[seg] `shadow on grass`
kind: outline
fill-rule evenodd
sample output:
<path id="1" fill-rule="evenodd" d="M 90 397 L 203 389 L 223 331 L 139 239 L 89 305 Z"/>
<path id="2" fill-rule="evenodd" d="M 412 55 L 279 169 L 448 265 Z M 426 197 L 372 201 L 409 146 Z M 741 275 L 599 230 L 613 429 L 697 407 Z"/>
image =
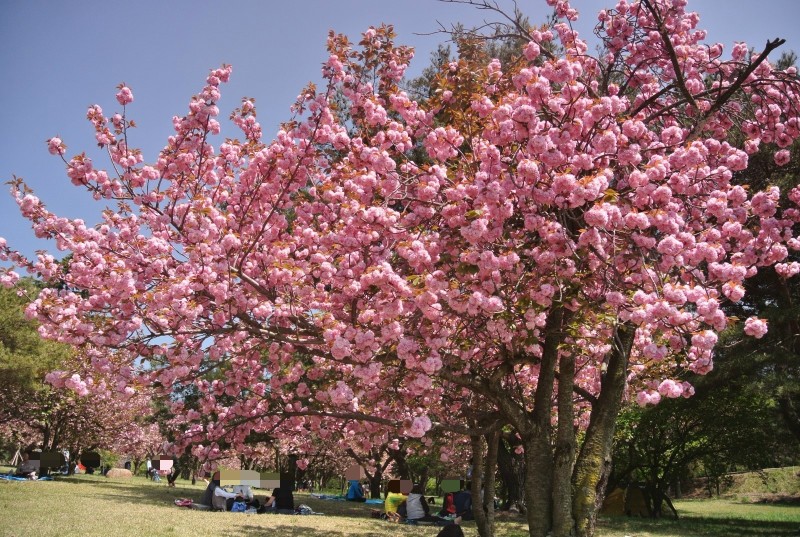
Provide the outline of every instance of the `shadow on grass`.
<path id="1" fill-rule="evenodd" d="M 340 531 L 307 527 L 300 525 L 289 524 L 270 525 L 268 530 L 270 534 L 283 536 L 324 537 L 348 537 L 353 534 L 346 530 Z M 223 537 L 232 537 L 236 536 L 247 537 L 263 537 L 265 533 L 265 526 L 246 524 L 248 525 L 239 525 L 235 528 L 223 529 L 222 527 L 219 534 Z M 373 534 L 359 534 L 365 537 Z M 382 535 L 376 532 L 374 535 Z"/>
<path id="2" fill-rule="evenodd" d="M 57 479 L 57 482 L 74 485 L 95 487 L 99 489 L 93 496 L 98 497 L 104 497 L 111 501 L 122 503 L 133 502 L 164 506 L 171 505 L 175 498 L 190 498 L 198 500 L 203 491 L 194 487 L 183 487 L 179 485 L 173 488 L 168 488 L 165 484 L 161 486 L 154 484 L 139 482 L 135 477 L 130 480 L 124 480 L 109 479 L 100 476 L 96 478 L 80 476 L 82 477 L 62 477 Z"/>
<path id="3" fill-rule="evenodd" d="M 603 517 L 598 520 L 598 528 L 629 533 L 646 532 L 655 535 L 663 535 L 689 537 L 701 536 L 706 537 L 760 537 L 795 536 L 800 535 L 800 523 L 788 521 L 763 521 L 733 517 L 720 518 L 692 516 L 676 520 L 660 520 L 614 517 Z"/>
<path id="4" fill-rule="evenodd" d="M 287 523 L 269 524 L 268 531 L 270 535 L 297 537 L 351 537 L 355 534 L 346 525 L 340 524 L 335 529 L 330 527 L 312 527 L 303 523 L 306 518 L 312 519 L 313 517 L 297 517 L 293 519 L 288 519 Z M 393 524 L 388 524 L 387 527 L 377 527 L 371 531 L 360 528 L 357 533 L 358 537 L 388 537 L 399 536 L 410 537 L 422 535 L 432 537 L 438 534 L 441 528 L 432 526 L 409 526 Z M 266 527 L 248 524 L 228 529 L 221 529 L 219 534 L 223 537 L 264 537 Z"/>

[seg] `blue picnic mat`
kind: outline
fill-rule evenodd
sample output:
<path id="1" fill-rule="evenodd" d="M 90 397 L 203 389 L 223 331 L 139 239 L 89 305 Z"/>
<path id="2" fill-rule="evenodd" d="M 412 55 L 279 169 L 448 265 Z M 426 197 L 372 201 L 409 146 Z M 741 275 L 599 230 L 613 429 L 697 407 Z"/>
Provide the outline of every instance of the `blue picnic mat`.
<path id="1" fill-rule="evenodd" d="M 32 480 L 22 477 L 20 477 L 9 474 L 0 474 L 0 479 L 10 481 L 30 481 Z M 54 479 L 49 476 L 44 476 L 37 479 L 39 481 L 51 481 Z"/>

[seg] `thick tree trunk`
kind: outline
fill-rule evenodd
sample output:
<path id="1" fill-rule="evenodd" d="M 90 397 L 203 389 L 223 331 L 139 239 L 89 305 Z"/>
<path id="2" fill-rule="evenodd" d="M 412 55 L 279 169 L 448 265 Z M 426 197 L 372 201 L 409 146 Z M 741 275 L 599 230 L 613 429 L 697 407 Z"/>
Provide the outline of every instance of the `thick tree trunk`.
<path id="1" fill-rule="evenodd" d="M 571 478 L 575 461 L 576 445 L 573 395 L 575 366 L 574 355 L 565 353 L 560 357 L 559 368 L 557 406 L 558 420 L 553 471 L 553 537 L 572 537 L 574 533 L 575 522 L 573 518 L 572 506 L 573 494 Z"/>
<path id="2" fill-rule="evenodd" d="M 606 372 L 601 382 L 601 391 L 598 400 L 593 403 L 590 420 L 580 452 L 576 462 L 573 478 L 573 513 L 576 523 L 576 536 L 581 537 L 592 537 L 594 533 L 597 510 L 604 492 L 598 489 L 602 481 L 602 475 L 610 464 L 615 422 L 620 409 L 626 383 L 628 359 L 635 332 L 635 326 L 624 324 L 619 327 Z"/>
<path id="3" fill-rule="evenodd" d="M 528 422 L 518 428 L 522 434 L 523 444 L 525 451 L 526 474 L 525 493 L 530 537 L 546 537 L 552 526 L 552 480 L 553 459 L 551 445 L 551 419 L 553 384 L 555 380 L 555 370 L 558 359 L 558 348 L 563 336 L 562 331 L 564 319 L 564 310 L 559 306 L 555 306 L 548 316 L 544 331 L 545 335 L 537 387 L 534 397 L 534 407 Z"/>
<path id="4" fill-rule="evenodd" d="M 527 435 L 522 438 L 525 451 L 525 465 L 526 473 L 524 486 L 529 530 L 530 537 L 547 537 L 551 528 L 552 520 L 551 502 L 552 484 L 552 457 L 550 453 L 549 434 L 545 433 L 536 435 Z"/>
<path id="5" fill-rule="evenodd" d="M 382 472 L 379 468 L 376 472 L 369 476 L 370 494 L 371 499 L 381 499 Z"/>
<path id="6" fill-rule="evenodd" d="M 656 484 L 650 487 L 651 508 L 650 510 L 652 518 L 661 518 L 663 513 L 664 493 L 661 489 L 660 484 Z"/>

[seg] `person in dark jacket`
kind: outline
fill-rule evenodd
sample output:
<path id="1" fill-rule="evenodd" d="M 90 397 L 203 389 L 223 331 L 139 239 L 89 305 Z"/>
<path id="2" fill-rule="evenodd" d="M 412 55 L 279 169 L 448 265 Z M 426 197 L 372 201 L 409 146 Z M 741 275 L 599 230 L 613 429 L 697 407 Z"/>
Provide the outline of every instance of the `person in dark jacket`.
<path id="1" fill-rule="evenodd" d="M 213 475 L 207 487 L 201 497 L 199 503 L 203 505 L 212 506 L 213 495 L 216 488 L 221 486 L 220 483 L 220 472 L 218 471 L 213 474 Z"/>
<path id="2" fill-rule="evenodd" d="M 453 500 L 456 511 L 456 515 L 464 520 L 473 520 L 472 505 L 472 500 L 470 492 L 465 490 L 460 490 L 454 494 Z"/>
<path id="3" fill-rule="evenodd" d="M 259 512 L 275 512 L 281 514 L 294 514 L 294 501 L 291 486 L 284 486 L 283 484 L 279 487 L 274 489 L 271 496 L 265 500 L 265 503 Z"/>

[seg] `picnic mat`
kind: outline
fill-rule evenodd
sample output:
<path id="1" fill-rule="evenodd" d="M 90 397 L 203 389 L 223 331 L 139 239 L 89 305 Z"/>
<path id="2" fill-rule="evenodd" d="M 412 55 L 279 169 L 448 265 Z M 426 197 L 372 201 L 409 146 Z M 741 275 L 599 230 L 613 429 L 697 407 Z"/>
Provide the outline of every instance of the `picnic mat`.
<path id="1" fill-rule="evenodd" d="M 52 477 L 48 476 L 39 477 L 37 480 L 31 480 L 27 478 L 21 477 L 16 476 L 8 474 L 0 474 L 0 479 L 8 481 L 52 481 L 53 479 Z"/>
<path id="2" fill-rule="evenodd" d="M 320 494 L 318 493 L 311 493 L 311 497 L 324 500 L 346 501 L 346 497 L 341 495 Z"/>
<path id="3" fill-rule="evenodd" d="M 311 497 L 318 499 L 325 500 L 344 501 L 347 501 L 345 496 L 337 495 L 315 493 L 310 493 Z M 382 505 L 385 501 L 381 499 L 368 499 L 363 503 L 373 505 Z"/>

